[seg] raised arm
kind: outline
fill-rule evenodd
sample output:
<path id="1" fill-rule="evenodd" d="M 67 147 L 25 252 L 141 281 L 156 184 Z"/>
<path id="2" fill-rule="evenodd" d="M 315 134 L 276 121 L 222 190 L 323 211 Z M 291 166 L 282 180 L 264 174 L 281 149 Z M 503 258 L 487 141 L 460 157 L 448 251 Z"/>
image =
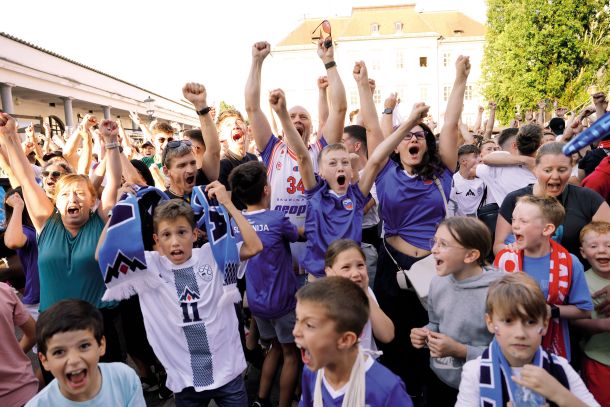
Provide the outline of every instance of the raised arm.
<path id="1" fill-rule="evenodd" d="M 4 234 L 4 242 L 8 249 L 19 249 L 25 246 L 27 242 L 27 236 L 23 233 L 22 215 L 25 208 L 25 204 L 19 194 L 15 192 L 10 196 L 6 198 L 6 204 L 13 208 L 13 212 L 10 220 L 9 221 Z"/>
<path id="2" fill-rule="evenodd" d="M 396 92 L 392 92 L 384 101 L 384 110 L 381 117 L 380 124 L 384 138 L 390 136 L 393 131 L 393 110 L 397 107 L 398 103 L 398 98 Z M 370 145 L 376 143 L 372 140 L 367 140 L 367 144 Z M 382 140 L 380 140 L 375 144 L 379 144 Z"/>
<path id="3" fill-rule="evenodd" d="M 325 65 L 327 73 L 330 105 L 330 109 L 327 121 L 320 132 L 329 144 L 339 143 L 342 137 L 347 109 L 347 102 L 345 89 L 337 69 L 334 59 L 334 47 L 332 44 L 332 38 L 325 39 L 319 38 L 317 54 Z M 327 49 L 325 45 L 330 40 L 331 46 Z"/>
<path id="4" fill-rule="evenodd" d="M 328 86 L 328 76 L 320 76 L 317 81 L 318 91 L 318 119 L 319 125 L 318 130 L 318 134 L 321 134 L 322 129 L 327 121 L 329 114 L 329 107 L 327 90 Z"/>
<path id="5" fill-rule="evenodd" d="M 109 120 L 104 120 L 100 126 L 100 134 L 104 141 L 106 168 L 106 185 L 103 191 L 98 209 L 98 213 L 104 222 L 108 220 L 109 211 L 113 208 L 117 200 L 117 192 L 121 184 L 121 167 L 118 138 L 118 127 L 115 121 Z"/>
<path id="6" fill-rule="evenodd" d="M 221 148 L 218 133 L 212 117 L 209 113 L 198 115 L 205 146 L 205 151 L 203 156 L 202 169 L 207 178 L 212 181 L 218 179 L 220 164 L 220 154 Z M 203 85 L 196 83 L 188 83 L 182 88 L 183 96 L 192 103 L 198 112 L 208 107 L 207 100 L 207 91 Z"/>
<path id="7" fill-rule="evenodd" d="M 92 157 L 93 143 L 93 139 L 90 127 L 85 126 L 80 132 L 80 135 L 82 139 L 82 149 L 78 160 L 77 173 L 84 175 L 89 175 L 89 171 L 91 167 Z"/>
<path id="8" fill-rule="evenodd" d="M 210 198 L 216 198 L 220 204 L 224 206 L 235 221 L 242 237 L 243 244 L 240 250 L 240 260 L 247 260 L 262 251 L 263 247 L 262 243 L 255 230 L 231 201 L 231 197 L 224 186 L 218 181 L 214 181 L 206 186 L 206 190 Z"/>
<path id="9" fill-rule="evenodd" d="M 479 106 L 477 112 L 477 114 L 473 128 L 473 132 L 478 135 L 481 129 L 482 119 L 482 118 L 484 110 L 484 106 Z"/>
<path id="10" fill-rule="evenodd" d="M 39 139 L 36 133 L 33 125 L 32 124 L 26 128 L 26 142 L 31 144 L 34 151 L 36 159 L 41 163 L 43 162 L 43 152 L 41 147 L 39 144 Z"/>
<path id="11" fill-rule="evenodd" d="M 535 159 L 532 157 L 522 155 L 518 155 L 508 154 L 504 152 L 499 151 L 495 151 L 486 155 L 482 160 L 483 163 L 490 166 L 503 166 L 522 165 L 526 166 L 531 170 L 533 170 L 535 163 Z"/>
<path id="12" fill-rule="evenodd" d="M 250 123 L 255 142 L 259 151 L 263 151 L 272 135 L 271 127 L 260 106 L 260 92 L 262 65 L 265 58 L 270 52 L 270 44 L 267 42 L 257 42 L 252 47 L 252 61 L 250 70 L 245 89 L 245 107 Z"/>
<path id="13" fill-rule="evenodd" d="M 367 155 L 370 156 L 375 149 L 384 139 L 374 103 L 373 96 L 369 83 L 368 72 L 364 61 L 359 61 L 355 63 L 353 70 L 353 76 L 356 82 L 359 94 L 360 104 L 360 116 L 363 126 L 366 130 L 367 144 Z"/>
<path id="14" fill-rule="evenodd" d="M 454 83 L 448 102 L 445 114 L 445 121 L 440 133 L 439 148 L 439 154 L 444 164 L 451 172 L 455 172 L 457 164 L 457 151 L 458 123 L 463 107 L 463 102 L 467 79 L 470 72 L 470 67 L 469 57 L 460 55 L 456 62 L 456 77 Z"/>
<path id="15" fill-rule="evenodd" d="M 423 103 L 415 104 L 411 113 L 407 119 L 387 138 L 370 154 L 364 170 L 359 182 L 359 186 L 363 194 L 366 195 L 369 193 L 372 186 L 378 173 L 385 165 L 390 155 L 398 146 L 411 129 L 419 123 L 426 117 L 429 107 Z"/>
<path id="16" fill-rule="evenodd" d="M 606 96 L 603 92 L 599 92 L 592 95 L 593 104 L 594 104 L 596 112 L 596 116 L 598 120 L 600 118 L 606 113 L 608 106 L 608 99 L 607 101 Z"/>
<path id="17" fill-rule="evenodd" d="M 491 138 L 493 131 L 495 119 L 495 115 L 496 109 L 497 106 L 495 102 L 491 101 L 490 101 L 488 107 L 489 105 L 489 115 L 486 126 L 485 131 L 483 135 L 484 138 Z"/>
<path id="18" fill-rule="evenodd" d="M 33 223 L 38 233 L 41 232 L 47 219 L 52 215 L 54 208 L 52 202 L 48 199 L 43 190 L 36 182 L 34 171 L 22 150 L 16 131 L 16 124 L 13 118 L 9 115 L 5 113 L 0 113 L 0 143 L 4 148 L 10 158 L 10 166 L 14 173 L 15 177 L 22 187 L 26 206 Z"/>
<path id="19" fill-rule="evenodd" d="M 286 101 L 284 92 L 280 89 L 276 89 L 270 93 L 269 100 L 271 106 L 276 113 L 284 130 L 284 134 L 286 141 L 291 149 L 296 153 L 299 170 L 305 190 L 310 190 L 314 188 L 316 184 L 312 161 L 307 148 L 301 137 L 292 123 L 290 116 L 286 107 Z"/>
<path id="20" fill-rule="evenodd" d="M 16 188 L 21 185 L 14 175 L 9 163 L 9 159 L 6 153 L 6 151 L 3 145 L 0 145 L 0 167 L 8 177 L 11 188 Z"/>
<path id="21" fill-rule="evenodd" d="M 140 128 L 143 134 L 143 137 L 144 141 L 149 141 L 154 143 L 152 135 L 152 133 L 148 127 L 145 123 L 141 121 L 137 112 L 133 111 L 130 111 L 130 117 L 133 122 Z"/>

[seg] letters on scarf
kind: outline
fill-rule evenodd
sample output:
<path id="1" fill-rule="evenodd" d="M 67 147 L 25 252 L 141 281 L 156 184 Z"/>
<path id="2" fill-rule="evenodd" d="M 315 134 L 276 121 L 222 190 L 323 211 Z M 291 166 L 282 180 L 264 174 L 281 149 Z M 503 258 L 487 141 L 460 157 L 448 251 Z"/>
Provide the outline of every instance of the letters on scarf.
<path id="1" fill-rule="evenodd" d="M 563 305 L 569 292 L 572 279 L 572 258 L 570 254 L 564 247 L 550 239 L 551 247 L 549 285 L 546 301 L 548 304 Z M 561 327 L 560 321 L 556 319 L 550 319 L 547 333 L 543 338 L 542 346 L 546 350 L 563 357 L 567 357 L 567 351 L 566 344 L 568 339 L 564 337 Z M 523 259 L 524 255 L 523 250 L 515 250 L 504 249 L 497 254 L 494 262 L 494 266 L 507 272 L 523 272 Z"/>

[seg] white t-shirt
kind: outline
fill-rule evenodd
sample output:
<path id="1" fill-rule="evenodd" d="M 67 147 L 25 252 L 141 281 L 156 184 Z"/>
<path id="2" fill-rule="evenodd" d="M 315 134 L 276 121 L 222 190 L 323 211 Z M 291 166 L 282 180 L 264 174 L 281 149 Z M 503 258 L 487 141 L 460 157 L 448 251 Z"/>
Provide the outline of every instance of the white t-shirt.
<path id="1" fill-rule="evenodd" d="M 238 330 L 238 324 L 234 306 L 231 301 L 220 301 L 223 294 L 223 276 L 216 264 L 209 243 L 202 247 L 193 249 L 192 258 L 178 266 L 174 265 L 165 257 L 156 252 L 146 252 L 147 273 L 154 273 L 162 282 L 159 288 L 143 290 L 138 293 L 148 339 L 155 353 L 167 372 L 167 387 L 175 393 L 192 386 L 197 391 L 216 389 L 233 380 L 245 370 L 246 364 Z M 240 264 L 241 273 L 246 262 Z M 241 246 L 238 242 L 238 252 Z"/>
<path id="2" fill-rule="evenodd" d="M 528 185 L 536 182 L 536 177 L 526 166 L 490 166 L 483 164 L 476 165 L 476 176 L 482 179 L 482 180 L 488 188 L 488 192 L 487 203 L 495 202 L 500 206 L 508 193 L 524 187 Z M 511 154 L 503 151 L 495 153 Z"/>
<path id="3" fill-rule="evenodd" d="M 484 193 L 485 185 L 482 179 L 476 177 L 471 180 L 465 178 L 458 172 L 453 175 L 453 179 L 451 191 L 448 204 L 449 210 L 451 216 L 476 216 L 476 212 Z"/>
<path id="4" fill-rule="evenodd" d="M 368 212 L 364 214 L 362 224 L 362 228 L 368 228 L 377 225 L 380 221 L 378 210 L 378 199 L 376 189 L 376 185 L 377 184 L 373 183 L 370 193 L 375 201 L 375 203 Z M 360 178 L 364 170 L 359 171 Z"/>
<path id="5" fill-rule="evenodd" d="M 469 361 L 463 366 L 461 379 L 457 401 L 455 407 L 476 407 L 480 406 L 480 368 L 481 356 Z M 558 356 L 558 364 L 563 368 L 568 380 L 570 392 L 583 402 L 590 407 L 600 406 L 596 401 L 585 385 L 580 377 L 569 364 L 566 359 Z"/>
<path id="6" fill-rule="evenodd" d="M 375 342 L 372 330 L 372 326 L 370 318 L 369 318 L 360 336 L 360 346 L 362 349 L 369 350 L 376 352 L 378 349 Z M 377 305 L 378 303 L 374 294 L 370 287 L 366 287 L 370 297 Z M 374 358 L 379 358 L 375 354 Z"/>

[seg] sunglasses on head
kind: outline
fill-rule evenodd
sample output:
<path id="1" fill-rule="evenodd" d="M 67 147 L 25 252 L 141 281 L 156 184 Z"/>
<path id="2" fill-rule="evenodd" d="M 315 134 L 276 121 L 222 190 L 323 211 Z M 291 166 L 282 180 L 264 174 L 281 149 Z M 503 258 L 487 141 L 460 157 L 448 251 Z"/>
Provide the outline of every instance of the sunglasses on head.
<path id="1" fill-rule="evenodd" d="M 171 149 L 176 148 L 183 144 L 188 146 L 192 146 L 192 142 L 189 140 L 176 140 L 170 139 L 172 140 L 168 140 L 168 145 L 167 143 L 166 149 Z"/>
<path id="2" fill-rule="evenodd" d="M 59 171 L 42 171 L 42 174 L 44 178 L 51 176 L 54 178 L 58 178 L 63 175 L 63 173 Z"/>
<path id="3" fill-rule="evenodd" d="M 332 45 L 331 25 L 328 20 L 323 20 L 312 32 L 312 37 L 311 37 L 313 44 L 318 44 L 319 39 L 323 39 L 325 48 L 329 49 Z M 315 34 L 318 29 L 320 29 L 317 37 Z M 325 38 L 323 32 L 328 34 Z"/>
<path id="4" fill-rule="evenodd" d="M 165 137 L 160 137 L 156 139 L 159 143 L 163 143 L 167 140 L 168 141 L 168 143 L 173 141 L 173 138 L 171 137 L 169 137 L 166 139 Z"/>
<path id="5" fill-rule="evenodd" d="M 426 135 L 424 131 L 418 131 L 416 132 L 409 132 L 405 135 L 404 139 L 406 140 L 410 140 L 413 136 L 415 136 L 417 140 L 421 140 L 425 139 Z"/>

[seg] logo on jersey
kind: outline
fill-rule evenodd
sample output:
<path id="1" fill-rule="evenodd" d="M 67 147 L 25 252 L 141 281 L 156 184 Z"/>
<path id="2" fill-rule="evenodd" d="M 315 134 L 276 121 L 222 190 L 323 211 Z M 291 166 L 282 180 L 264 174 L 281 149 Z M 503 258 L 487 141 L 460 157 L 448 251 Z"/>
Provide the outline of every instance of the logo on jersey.
<path id="1" fill-rule="evenodd" d="M 342 201 L 343 206 L 346 210 L 350 210 L 350 212 L 353 208 L 353 203 L 351 199 L 347 198 Z"/>
<path id="2" fill-rule="evenodd" d="M 471 190 L 469 189 L 466 194 L 466 196 L 475 196 L 475 193 Z"/>
<path id="3" fill-rule="evenodd" d="M 423 180 L 423 184 L 426 185 L 430 185 L 434 182 L 431 180 Z"/>
<path id="4" fill-rule="evenodd" d="M 213 274 L 212 269 L 210 265 L 206 264 L 207 265 L 201 266 L 199 267 L 197 272 L 200 276 L 205 282 L 209 282 L 212 280 Z"/>
<path id="5" fill-rule="evenodd" d="M 179 299 L 180 302 L 192 302 L 196 301 L 200 299 L 200 296 L 196 293 L 191 291 L 188 286 L 185 286 L 185 287 L 182 294 Z"/>
<path id="6" fill-rule="evenodd" d="M 298 166 L 294 166 L 293 169 L 294 172 L 298 172 Z"/>
<path id="7" fill-rule="evenodd" d="M 277 162 L 276 165 L 276 170 L 280 171 L 282 167 L 282 163 L 281 162 Z"/>

